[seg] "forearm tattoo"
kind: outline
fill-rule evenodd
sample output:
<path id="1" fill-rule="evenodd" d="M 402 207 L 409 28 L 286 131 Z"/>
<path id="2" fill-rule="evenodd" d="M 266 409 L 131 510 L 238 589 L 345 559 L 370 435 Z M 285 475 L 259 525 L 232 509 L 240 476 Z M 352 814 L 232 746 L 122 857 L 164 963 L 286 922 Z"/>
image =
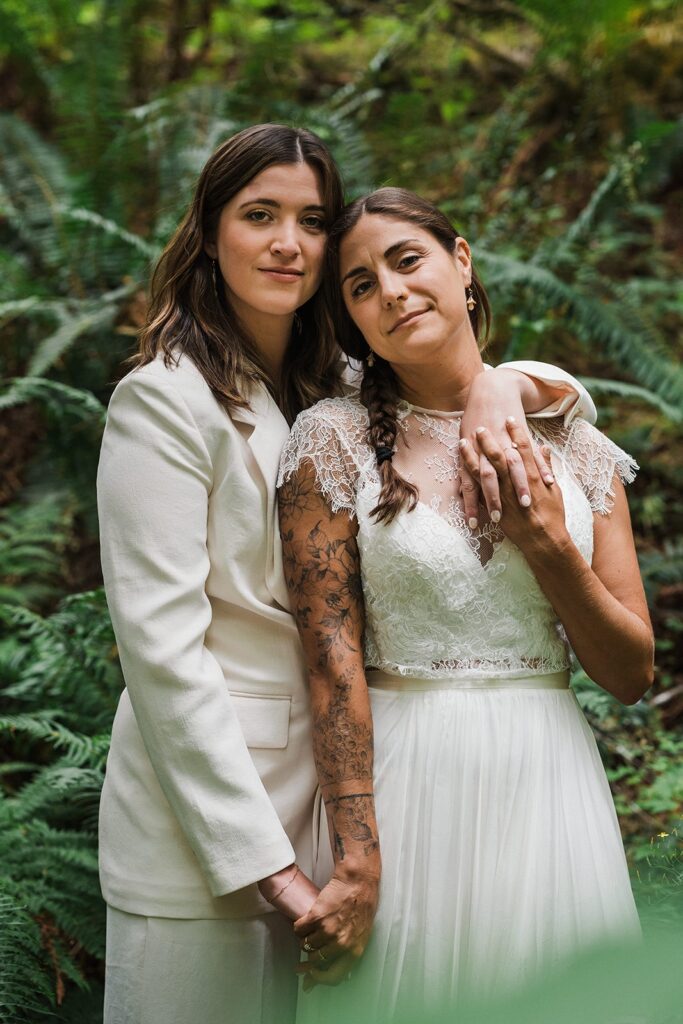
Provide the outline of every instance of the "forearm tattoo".
<path id="1" fill-rule="evenodd" d="M 354 526 L 345 513 L 333 514 L 318 491 L 312 469 L 304 466 L 279 489 L 279 504 L 285 576 L 311 676 L 311 695 L 313 715 L 313 745 L 318 775 L 330 820 L 336 859 L 343 859 L 352 850 L 368 856 L 378 849 L 372 788 L 373 732 L 363 668 L 362 640 L 364 617 L 359 557 Z M 349 794 L 343 792 L 350 782 L 362 784 Z"/>
<path id="2" fill-rule="evenodd" d="M 353 844 L 367 857 L 378 852 L 379 845 L 374 815 L 374 797 L 372 793 L 360 793 L 339 797 L 329 796 L 325 801 L 332 834 L 333 852 L 336 860 L 344 860 L 348 848 Z"/>

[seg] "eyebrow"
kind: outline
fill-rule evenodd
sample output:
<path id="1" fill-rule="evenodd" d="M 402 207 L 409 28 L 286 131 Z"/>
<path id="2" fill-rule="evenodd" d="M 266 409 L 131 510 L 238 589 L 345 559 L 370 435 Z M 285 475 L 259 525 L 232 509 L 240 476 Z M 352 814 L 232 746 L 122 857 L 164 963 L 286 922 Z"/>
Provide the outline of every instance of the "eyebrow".
<path id="1" fill-rule="evenodd" d="M 256 198 L 247 201 L 240 205 L 239 209 L 255 204 L 268 206 L 272 208 L 281 208 L 281 204 L 273 199 L 265 198 Z M 308 211 L 312 211 L 325 212 L 325 209 L 322 205 L 310 204 L 303 207 L 303 210 Z"/>
<path id="2" fill-rule="evenodd" d="M 403 239 L 386 249 L 382 256 L 386 259 L 390 257 L 403 247 L 409 244 L 418 242 L 420 240 L 414 239 Z M 349 279 L 360 275 L 367 272 L 367 268 L 363 266 L 358 266 L 347 273 L 344 277 L 341 283 L 343 285 Z"/>

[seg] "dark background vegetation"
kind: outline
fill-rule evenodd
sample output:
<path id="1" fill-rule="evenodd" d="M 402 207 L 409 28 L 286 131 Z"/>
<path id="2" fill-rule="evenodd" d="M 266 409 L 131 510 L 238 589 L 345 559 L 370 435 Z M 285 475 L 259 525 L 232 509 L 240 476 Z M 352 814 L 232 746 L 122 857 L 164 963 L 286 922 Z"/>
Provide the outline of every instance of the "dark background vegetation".
<path id="1" fill-rule="evenodd" d="M 441 0 L 433 3 L 332 0 L 118 0 L 0 0 L 0 634 L 0 1021 L 96 1020 L 101 1002 L 103 911 L 96 878 L 96 813 L 111 721 L 122 682 L 102 591 L 98 557 L 94 477 L 105 406 L 143 322 L 149 265 L 177 222 L 202 162 L 225 137 L 253 121 L 280 120 L 312 127 L 328 141 L 344 169 L 350 196 L 385 182 L 414 188 L 439 203 L 473 244 L 497 317 L 491 360 L 528 356 L 555 361 L 585 378 L 600 406 L 600 426 L 636 457 L 643 469 L 629 492 L 639 553 L 657 638 L 657 683 L 640 704 L 624 709 L 577 671 L 573 682 L 598 738 L 614 793 L 645 923 L 681 920 L 683 765 L 683 560 L 680 444 L 683 433 L 680 258 L 683 252 L 683 8 L 673 0 L 523 0 Z"/>

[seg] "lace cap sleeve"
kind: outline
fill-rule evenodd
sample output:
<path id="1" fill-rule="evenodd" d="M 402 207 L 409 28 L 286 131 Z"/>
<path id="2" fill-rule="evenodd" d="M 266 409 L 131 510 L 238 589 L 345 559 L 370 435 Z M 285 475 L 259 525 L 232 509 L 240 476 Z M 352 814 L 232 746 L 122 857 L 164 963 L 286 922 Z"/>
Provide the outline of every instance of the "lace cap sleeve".
<path id="1" fill-rule="evenodd" d="M 355 515 L 355 499 L 363 456 L 363 409 L 348 399 L 326 399 L 298 415 L 282 453 L 277 484 L 278 488 L 293 475 L 305 460 L 312 464 L 319 488 L 334 513 L 343 510 Z"/>
<path id="2" fill-rule="evenodd" d="M 634 459 L 598 430 L 584 420 L 574 420 L 568 429 L 554 421 L 548 421 L 543 425 L 534 423 L 534 431 L 540 434 L 550 445 L 556 449 L 570 468 L 585 494 L 593 511 L 605 515 L 612 511 L 614 496 L 612 486 L 615 475 L 625 484 L 632 482 L 639 467 Z"/>

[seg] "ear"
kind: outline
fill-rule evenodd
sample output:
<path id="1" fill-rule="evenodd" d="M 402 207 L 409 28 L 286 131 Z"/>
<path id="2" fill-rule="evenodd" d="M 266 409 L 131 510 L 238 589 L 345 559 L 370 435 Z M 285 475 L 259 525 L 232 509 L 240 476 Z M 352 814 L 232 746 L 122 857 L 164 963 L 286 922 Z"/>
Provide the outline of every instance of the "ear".
<path id="1" fill-rule="evenodd" d="M 210 241 L 206 240 L 203 247 L 206 254 L 213 260 L 217 259 L 217 248 L 215 242 Z"/>
<path id="2" fill-rule="evenodd" d="M 472 279 L 472 260 L 470 247 L 466 240 L 459 236 L 456 240 L 455 249 L 453 255 L 453 259 L 463 281 L 464 287 L 470 287 Z"/>

